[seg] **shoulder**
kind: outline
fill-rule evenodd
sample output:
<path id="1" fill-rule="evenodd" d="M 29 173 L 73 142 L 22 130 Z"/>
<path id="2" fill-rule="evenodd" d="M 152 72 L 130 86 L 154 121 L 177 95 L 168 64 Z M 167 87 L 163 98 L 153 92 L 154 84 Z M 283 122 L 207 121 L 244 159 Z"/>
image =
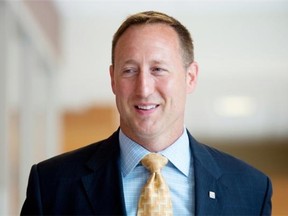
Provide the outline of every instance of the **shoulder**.
<path id="1" fill-rule="evenodd" d="M 247 214 L 252 215 L 251 212 L 260 215 L 271 215 L 271 206 L 272 186 L 271 181 L 267 175 L 243 161 L 228 154 L 206 145 L 195 142 L 193 145 L 196 150 L 194 154 L 195 162 L 195 172 L 198 173 L 198 180 L 203 180 L 202 176 L 213 176 L 217 183 L 217 184 L 221 191 L 222 197 L 225 197 L 225 201 L 223 201 L 223 214 L 236 214 Z M 206 174 L 200 174 L 204 172 Z M 237 203 L 237 208 L 235 203 Z"/>
<path id="2" fill-rule="evenodd" d="M 216 185 L 217 189 L 218 195 L 222 197 L 223 210 L 222 214 L 233 215 L 233 214 L 254 215 L 271 215 L 271 207 L 272 185 L 268 176 L 245 162 L 228 154 L 206 145 L 194 142 L 192 151 L 195 150 L 194 154 L 195 174 L 196 182 L 203 181 L 203 179 L 213 179 L 212 183 Z"/>
<path id="3" fill-rule="evenodd" d="M 246 174 L 257 177 L 257 176 L 262 177 L 266 177 L 266 175 L 261 171 L 244 161 L 229 154 L 204 144 L 199 144 L 201 145 L 205 148 L 206 148 L 209 153 L 217 165 L 224 173 L 241 174 Z"/>
<path id="4" fill-rule="evenodd" d="M 72 176 L 76 174 L 82 175 L 89 170 L 89 163 L 91 160 L 95 161 L 99 161 L 104 159 L 108 157 L 113 151 L 117 151 L 118 147 L 117 142 L 118 144 L 118 139 L 117 132 L 116 132 L 108 138 L 91 144 L 75 150 L 61 154 L 41 162 L 36 165 L 39 172 L 48 176 L 55 175 L 68 176 Z"/>
<path id="5" fill-rule="evenodd" d="M 267 182 L 270 181 L 267 175 L 262 172 L 244 161 L 222 151 L 216 149 L 210 146 L 197 142 L 191 135 L 190 140 L 194 157 L 194 160 L 209 172 L 217 178 L 221 178 L 221 179 L 230 183 L 238 182 L 240 184 L 250 184 L 255 183 L 258 185 L 263 185 L 267 186 Z"/>

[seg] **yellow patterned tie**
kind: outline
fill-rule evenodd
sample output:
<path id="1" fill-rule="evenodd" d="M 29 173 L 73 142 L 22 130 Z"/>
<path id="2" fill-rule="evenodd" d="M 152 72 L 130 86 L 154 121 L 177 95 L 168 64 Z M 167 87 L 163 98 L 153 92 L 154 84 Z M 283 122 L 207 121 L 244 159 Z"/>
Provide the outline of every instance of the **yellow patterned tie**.
<path id="1" fill-rule="evenodd" d="M 168 160 L 167 158 L 159 154 L 154 153 L 150 153 L 143 158 L 141 162 L 151 173 L 151 175 L 142 190 L 139 200 L 138 207 L 137 216 L 172 216 L 173 214 L 172 203 L 168 187 L 163 178 L 160 172 L 161 168 L 167 164 Z"/>

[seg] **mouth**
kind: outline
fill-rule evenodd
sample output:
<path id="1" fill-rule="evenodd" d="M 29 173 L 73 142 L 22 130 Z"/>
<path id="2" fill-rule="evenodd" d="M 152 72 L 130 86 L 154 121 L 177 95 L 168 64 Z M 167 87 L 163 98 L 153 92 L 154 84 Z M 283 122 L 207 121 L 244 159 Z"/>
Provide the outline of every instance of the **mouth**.
<path id="1" fill-rule="evenodd" d="M 154 104 L 152 105 L 136 105 L 135 108 L 139 110 L 147 111 L 155 109 L 160 105 Z"/>

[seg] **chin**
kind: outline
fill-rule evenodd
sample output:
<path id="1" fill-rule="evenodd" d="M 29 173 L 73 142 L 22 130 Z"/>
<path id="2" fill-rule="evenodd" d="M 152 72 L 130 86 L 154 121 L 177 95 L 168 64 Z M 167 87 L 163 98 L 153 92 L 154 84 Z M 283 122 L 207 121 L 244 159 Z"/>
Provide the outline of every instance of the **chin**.
<path id="1" fill-rule="evenodd" d="M 137 137 L 147 138 L 151 138 L 155 136 L 156 133 L 157 135 L 157 131 L 158 131 L 160 130 L 156 130 L 158 129 L 154 127 L 154 128 L 150 126 L 149 128 L 149 126 L 144 128 L 142 127 L 141 127 L 135 130 L 134 128 L 134 132 L 139 136 Z"/>

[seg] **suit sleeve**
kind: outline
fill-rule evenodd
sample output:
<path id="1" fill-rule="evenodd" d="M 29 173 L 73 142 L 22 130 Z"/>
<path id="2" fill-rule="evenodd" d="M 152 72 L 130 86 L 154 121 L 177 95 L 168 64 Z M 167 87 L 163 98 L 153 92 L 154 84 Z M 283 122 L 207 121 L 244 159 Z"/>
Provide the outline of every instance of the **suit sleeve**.
<path id="1" fill-rule="evenodd" d="M 263 202 L 261 215 L 271 215 L 272 213 L 272 205 L 271 201 L 272 195 L 272 185 L 270 180 L 267 176 L 267 181 L 266 194 L 264 198 L 264 202 Z"/>
<path id="2" fill-rule="evenodd" d="M 41 197 L 40 185 L 39 178 L 37 169 L 37 165 L 33 165 L 31 169 L 29 178 L 27 190 L 26 195 L 26 199 L 23 205 L 20 215 L 43 215 Z"/>

